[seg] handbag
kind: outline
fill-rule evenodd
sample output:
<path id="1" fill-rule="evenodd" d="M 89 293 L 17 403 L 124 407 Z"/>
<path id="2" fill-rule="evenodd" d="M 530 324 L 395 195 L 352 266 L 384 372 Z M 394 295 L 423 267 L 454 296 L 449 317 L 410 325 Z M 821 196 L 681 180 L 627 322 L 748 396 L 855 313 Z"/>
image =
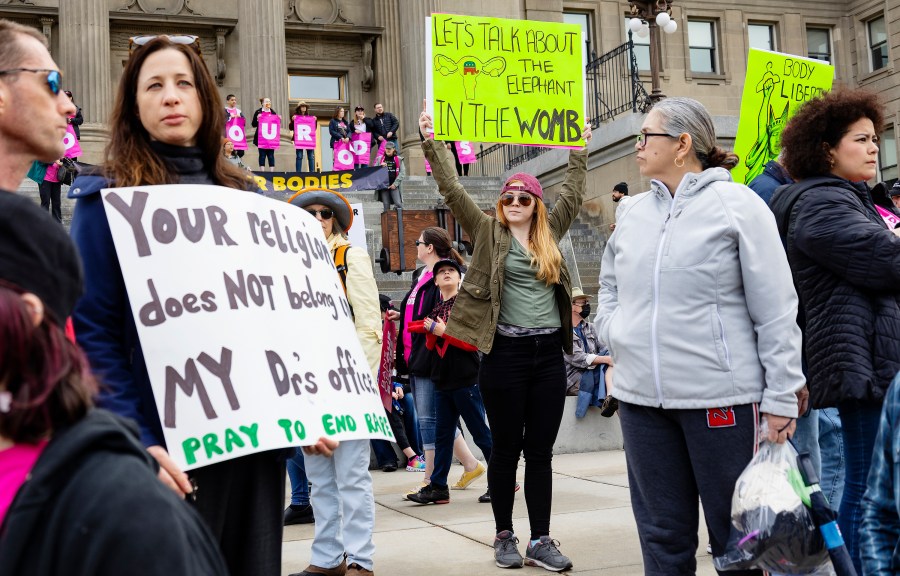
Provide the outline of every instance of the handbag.
<path id="1" fill-rule="evenodd" d="M 77 163 L 70 158 L 64 158 L 60 159 L 61 165 L 58 170 L 57 175 L 57 179 L 60 183 L 71 186 L 75 178 L 77 177 L 81 170 Z"/>

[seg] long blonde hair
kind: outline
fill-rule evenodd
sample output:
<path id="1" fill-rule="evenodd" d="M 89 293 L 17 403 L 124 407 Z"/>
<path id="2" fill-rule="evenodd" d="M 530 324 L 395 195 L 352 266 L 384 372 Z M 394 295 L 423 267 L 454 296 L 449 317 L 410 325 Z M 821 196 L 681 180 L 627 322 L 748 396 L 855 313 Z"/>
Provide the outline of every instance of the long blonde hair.
<path id="1" fill-rule="evenodd" d="M 537 271 L 536 278 L 544 282 L 548 286 L 557 284 L 560 280 L 560 272 L 563 258 L 556 241 L 553 237 L 548 222 L 548 213 L 546 207 L 541 199 L 533 197 L 536 205 L 532 218 L 529 234 L 529 249 L 531 257 L 531 267 Z M 496 212 L 498 220 L 502 226 L 509 228 L 499 197 L 496 204 Z"/>

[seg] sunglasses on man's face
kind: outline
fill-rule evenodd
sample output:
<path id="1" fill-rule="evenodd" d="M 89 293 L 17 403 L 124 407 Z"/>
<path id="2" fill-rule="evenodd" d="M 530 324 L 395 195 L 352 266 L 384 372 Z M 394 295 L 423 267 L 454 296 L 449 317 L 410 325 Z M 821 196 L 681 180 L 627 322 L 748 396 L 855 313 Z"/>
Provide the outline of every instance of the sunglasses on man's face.
<path id="1" fill-rule="evenodd" d="M 514 201 L 519 201 L 518 202 L 522 207 L 526 207 L 530 206 L 533 200 L 533 196 L 527 193 L 518 195 L 514 194 L 505 194 L 501 195 L 500 199 L 502 206 L 511 206 Z"/>
<path id="2" fill-rule="evenodd" d="M 12 74 L 24 72 L 36 73 L 41 74 L 46 73 L 46 82 L 49 89 L 54 96 L 59 94 L 61 86 L 61 75 L 60 71 L 49 69 L 15 68 L 13 69 L 0 70 L 0 75 Z"/>
<path id="3" fill-rule="evenodd" d="M 316 217 L 317 214 L 321 216 L 323 220 L 328 220 L 332 218 L 334 214 L 333 210 L 327 208 L 320 210 L 307 210 L 308 213 L 314 217 Z"/>
<path id="4" fill-rule="evenodd" d="M 199 37 L 192 35 L 146 35 L 142 36 L 134 36 L 129 39 L 129 57 L 139 48 L 143 46 L 155 39 L 160 37 L 164 37 L 174 44 L 179 44 L 188 45 L 195 51 L 198 56 L 202 56 Z"/>

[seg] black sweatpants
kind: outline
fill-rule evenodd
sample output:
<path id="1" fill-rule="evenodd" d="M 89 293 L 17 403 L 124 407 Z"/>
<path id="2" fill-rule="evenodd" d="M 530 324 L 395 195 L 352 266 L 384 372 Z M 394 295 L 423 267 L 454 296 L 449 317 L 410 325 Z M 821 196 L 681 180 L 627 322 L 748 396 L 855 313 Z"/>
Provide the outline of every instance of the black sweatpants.
<path id="1" fill-rule="evenodd" d="M 197 483 L 196 508 L 211 529 L 218 542 L 231 576 L 281 576 L 283 510 L 285 495 L 285 466 L 284 451 L 277 450 L 254 454 L 210 465 L 187 472 Z"/>
<path id="2" fill-rule="evenodd" d="M 525 463 L 524 489 L 532 540 L 549 534 L 552 497 L 552 451 L 562 418 L 566 394 L 566 377 L 561 338 L 559 332 L 548 335 L 508 338 L 497 333 L 490 353 L 483 356 L 479 373 L 479 382 L 493 440 L 492 452 L 487 473 L 492 498 L 491 502 L 497 531 L 513 530 L 512 514 L 515 494 L 516 471 L 520 454 L 524 453 Z"/>
<path id="3" fill-rule="evenodd" d="M 756 404 L 734 406 L 733 411 L 673 410 L 640 406 L 619 401 L 619 412 L 624 440 L 632 507 L 638 529 L 643 557 L 645 576 L 678 576 L 695 574 L 699 515 L 697 497 L 701 500 L 714 557 L 722 554 L 730 533 L 730 510 L 735 483 L 755 453 L 759 413 Z M 719 572 L 730 576 L 762 576 L 762 570 Z"/>

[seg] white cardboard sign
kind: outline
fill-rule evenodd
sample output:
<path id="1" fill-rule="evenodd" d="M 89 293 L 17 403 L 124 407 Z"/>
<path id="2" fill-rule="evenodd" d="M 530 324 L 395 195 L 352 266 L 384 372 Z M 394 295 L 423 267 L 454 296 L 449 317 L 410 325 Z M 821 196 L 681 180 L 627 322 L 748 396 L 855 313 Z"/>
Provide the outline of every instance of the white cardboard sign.
<path id="1" fill-rule="evenodd" d="M 336 439 L 393 438 L 374 379 L 357 338 L 350 310 L 319 223 L 303 209 L 259 195 L 216 186 L 169 185 L 102 190 L 103 200 L 146 361 L 169 453 L 183 469 L 191 469 L 261 451 L 314 443 L 322 436 Z"/>

